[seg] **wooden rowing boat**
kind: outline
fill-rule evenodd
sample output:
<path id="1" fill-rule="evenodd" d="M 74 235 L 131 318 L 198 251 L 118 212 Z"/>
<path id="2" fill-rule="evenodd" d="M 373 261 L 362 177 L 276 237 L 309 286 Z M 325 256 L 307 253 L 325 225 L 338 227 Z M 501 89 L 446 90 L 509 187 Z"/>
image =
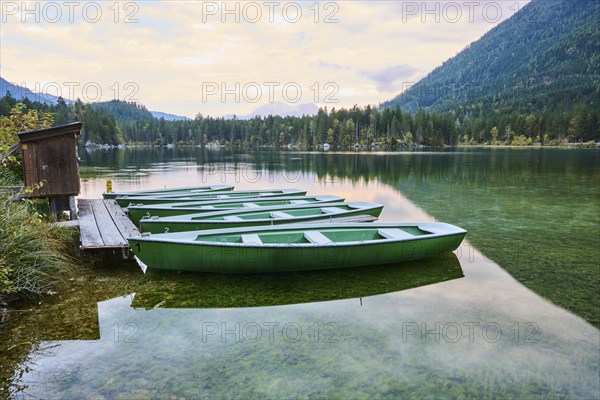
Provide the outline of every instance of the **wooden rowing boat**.
<path id="1" fill-rule="evenodd" d="M 327 269 L 389 264 L 420 259 L 455 250 L 463 240 L 466 230 L 444 223 L 382 223 L 362 224 L 346 223 L 340 224 L 321 223 L 317 224 L 298 224 L 240 228 L 144 235 L 127 239 L 138 261 L 143 268 L 225 273 L 253 273 Z"/>
<path id="2" fill-rule="evenodd" d="M 347 202 L 349 203 L 313 204 L 278 206 L 232 210 L 164 217 L 145 217 L 141 219 L 139 224 L 142 231 L 153 233 L 180 232 L 199 230 L 270 225 L 276 225 L 327 220 L 332 221 L 360 216 L 369 216 L 362 222 L 376 220 L 383 208 L 381 204 L 366 202 Z"/>
<path id="3" fill-rule="evenodd" d="M 269 189 L 265 190 L 229 191 L 223 192 L 219 191 L 213 192 L 202 192 L 195 194 L 176 195 L 144 196 L 119 196 L 115 198 L 116 202 L 122 207 L 127 207 L 131 204 L 137 205 L 162 204 L 177 202 L 190 202 L 206 200 L 215 200 L 234 199 L 248 197 L 264 197 L 287 196 L 304 196 L 307 191 L 296 189 Z"/>
<path id="4" fill-rule="evenodd" d="M 318 204 L 340 202 L 344 201 L 343 197 L 331 195 L 318 195 L 316 196 L 262 197 L 249 197 L 241 199 L 215 200 L 206 200 L 195 202 L 190 202 L 172 203 L 148 205 L 130 205 L 128 208 L 129 217 L 136 225 L 145 216 L 150 217 L 155 216 L 162 217 L 210 212 L 240 209 L 293 205 L 310 204 Z"/>
<path id="5" fill-rule="evenodd" d="M 234 189 L 234 187 L 230 185 L 212 185 L 208 186 L 201 186 L 178 188 L 152 189 L 146 190 L 132 191 L 110 192 L 106 192 L 102 194 L 104 199 L 114 199 L 120 196 L 168 196 L 192 194 L 203 192 L 224 191 L 230 191 Z"/>

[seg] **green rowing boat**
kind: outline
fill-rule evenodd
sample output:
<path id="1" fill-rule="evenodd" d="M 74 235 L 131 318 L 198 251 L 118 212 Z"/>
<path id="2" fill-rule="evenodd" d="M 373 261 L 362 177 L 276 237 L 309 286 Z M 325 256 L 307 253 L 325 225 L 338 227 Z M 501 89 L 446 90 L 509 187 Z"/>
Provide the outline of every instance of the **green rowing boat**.
<path id="1" fill-rule="evenodd" d="M 295 224 L 274 226 L 196 231 L 139 236 L 128 239 L 133 252 L 142 268 L 225 273 L 251 273 L 297 271 L 390 264 L 420 259 L 456 250 L 467 232 L 455 226 L 443 223 L 343 223 L 339 224 L 321 223 L 317 224 Z"/>
<path id="2" fill-rule="evenodd" d="M 180 188 L 160 189 L 154 189 L 134 191 L 110 192 L 104 193 L 102 194 L 104 199 L 114 199 L 120 196 L 146 196 L 179 195 L 192 194 L 201 192 L 224 191 L 230 191 L 234 189 L 234 187 L 230 185 L 211 185 L 209 186 L 201 186 Z"/>
<path id="3" fill-rule="evenodd" d="M 156 216 L 162 217 L 220 211 L 261 207 L 270 207 L 292 205 L 343 202 L 344 198 L 332 195 L 318 195 L 316 196 L 265 197 L 249 197 L 241 199 L 217 200 L 208 200 L 193 202 L 172 203 L 148 205 L 130 205 L 128 208 L 129 218 L 137 225 L 141 219 L 145 216 L 149 217 Z"/>
<path id="4" fill-rule="evenodd" d="M 217 200 L 232 199 L 248 197 L 261 197 L 284 196 L 302 196 L 306 194 L 306 191 L 297 189 L 270 189 L 265 190 L 232 191 L 222 192 L 201 192 L 196 194 L 176 195 L 171 196 L 167 195 L 155 196 L 119 196 L 115 198 L 116 202 L 122 207 L 127 207 L 131 204 L 139 205 L 158 204 L 162 204 L 178 202 L 188 202 L 206 200 Z"/>
<path id="5" fill-rule="evenodd" d="M 368 216 L 366 220 L 371 221 L 376 219 L 381 213 L 383 206 L 377 203 L 365 202 L 349 202 L 347 203 L 315 204 L 295 205 L 245 209 L 246 210 L 233 210 L 165 217 L 145 217 L 140 220 L 140 227 L 143 232 L 157 233 L 178 232 L 212 229 L 255 226 L 276 225 L 327 220 L 334 221 L 342 218 L 347 219 L 351 217 Z"/>

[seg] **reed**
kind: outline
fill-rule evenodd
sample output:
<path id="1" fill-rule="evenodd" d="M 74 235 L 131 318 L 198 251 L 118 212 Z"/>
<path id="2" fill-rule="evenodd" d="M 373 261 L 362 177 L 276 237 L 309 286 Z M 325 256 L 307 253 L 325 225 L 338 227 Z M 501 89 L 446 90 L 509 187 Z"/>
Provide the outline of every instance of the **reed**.
<path id="1" fill-rule="evenodd" d="M 72 229 L 54 226 L 44 221 L 42 217 L 35 209 L 33 202 L 26 200 L 16 201 L 10 200 L 8 195 L 1 195 L 0 200 L 0 305 L 18 299 L 35 297 L 51 293 L 67 274 L 74 271 L 75 265 L 72 255 L 72 245 L 74 238 L 74 233 Z"/>

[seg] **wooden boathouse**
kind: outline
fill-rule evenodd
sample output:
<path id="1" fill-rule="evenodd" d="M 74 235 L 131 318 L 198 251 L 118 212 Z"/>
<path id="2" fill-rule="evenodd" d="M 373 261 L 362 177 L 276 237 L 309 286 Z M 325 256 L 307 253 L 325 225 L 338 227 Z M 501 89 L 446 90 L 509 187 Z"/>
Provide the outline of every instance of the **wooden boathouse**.
<path id="1" fill-rule="evenodd" d="M 23 162 L 23 168 L 25 187 L 29 189 L 25 195 L 30 198 L 49 198 L 51 210 L 54 215 L 63 211 L 70 211 L 72 219 L 76 217 L 75 197 L 80 191 L 80 182 L 77 151 L 77 138 L 83 129 L 83 123 L 77 122 L 70 124 L 44 129 L 19 133 L 19 140 Z"/>
<path id="2" fill-rule="evenodd" d="M 125 256 L 129 247 L 127 238 L 139 235 L 139 231 L 114 200 L 88 199 L 76 199 L 81 189 L 77 148 L 77 139 L 85 127 L 80 121 L 65 125 L 19 133 L 19 143 L 11 147 L 12 152 L 18 152 L 20 147 L 23 160 L 23 169 L 27 198 L 49 198 L 52 215 L 56 215 L 64 211 L 69 211 L 71 219 L 66 225 L 79 225 L 80 233 L 80 246 L 82 250 L 121 250 Z"/>

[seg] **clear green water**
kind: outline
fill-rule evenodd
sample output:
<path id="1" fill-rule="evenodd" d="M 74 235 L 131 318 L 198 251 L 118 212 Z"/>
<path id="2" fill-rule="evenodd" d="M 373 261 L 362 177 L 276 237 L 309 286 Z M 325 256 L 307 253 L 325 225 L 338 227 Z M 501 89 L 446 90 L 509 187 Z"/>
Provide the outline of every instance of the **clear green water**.
<path id="1" fill-rule="evenodd" d="M 470 231 L 457 255 L 383 268 L 256 276 L 162 273 L 141 274 L 137 267 L 108 261 L 96 269 L 87 268 L 73 283 L 73 290 L 42 301 L 31 311 L 10 313 L 0 334 L 2 389 L 17 398 L 259 398 L 599 398 L 600 338 L 598 327 L 598 287 L 600 263 L 600 163 L 598 151 L 481 151 L 392 154 L 318 154 L 296 153 L 244 154 L 162 149 L 82 153 L 83 197 L 99 197 L 108 178 L 118 190 L 228 183 L 239 189 L 303 187 L 311 194 L 338 194 L 350 201 L 374 201 L 385 205 L 381 221 L 421 221 L 444 220 Z"/>

